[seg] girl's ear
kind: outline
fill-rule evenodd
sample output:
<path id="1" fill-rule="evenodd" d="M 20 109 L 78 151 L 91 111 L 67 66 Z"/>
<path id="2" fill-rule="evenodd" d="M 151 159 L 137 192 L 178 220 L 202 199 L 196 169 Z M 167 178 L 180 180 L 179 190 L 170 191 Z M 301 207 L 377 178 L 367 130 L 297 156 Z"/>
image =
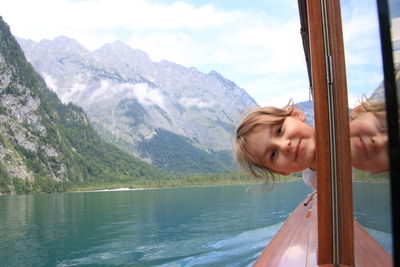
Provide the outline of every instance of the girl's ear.
<path id="1" fill-rule="evenodd" d="M 290 174 L 289 172 L 277 171 L 273 171 L 273 173 L 274 173 L 286 176 Z"/>
<path id="2" fill-rule="evenodd" d="M 306 119 L 304 112 L 298 109 L 294 108 L 292 113 L 291 116 L 300 120 L 304 122 Z M 292 110 L 292 107 L 287 107 L 287 110 Z"/>

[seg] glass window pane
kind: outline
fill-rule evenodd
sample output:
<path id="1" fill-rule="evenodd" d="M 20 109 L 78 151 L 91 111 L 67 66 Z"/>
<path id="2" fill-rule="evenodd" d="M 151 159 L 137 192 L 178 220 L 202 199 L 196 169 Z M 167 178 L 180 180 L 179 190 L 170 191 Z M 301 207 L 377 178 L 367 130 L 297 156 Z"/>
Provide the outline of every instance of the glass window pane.
<path id="1" fill-rule="evenodd" d="M 350 126 L 351 150 L 353 173 L 353 190 L 354 216 L 358 221 L 380 245 L 387 251 L 392 254 L 391 221 L 388 150 L 388 139 L 386 129 L 385 103 L 383 81 L 383 72 L 376 2 L 375 0 L 341 0 L 346 64 L 348 95 L 351 121 Z"/>

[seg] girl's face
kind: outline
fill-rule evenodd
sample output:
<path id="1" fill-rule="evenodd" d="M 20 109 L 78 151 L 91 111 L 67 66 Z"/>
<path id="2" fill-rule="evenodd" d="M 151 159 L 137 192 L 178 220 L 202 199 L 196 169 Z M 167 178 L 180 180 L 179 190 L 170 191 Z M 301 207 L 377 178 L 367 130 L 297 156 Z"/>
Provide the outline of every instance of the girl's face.
<path id="1" fill-rule="evenodd" d="M 375 173 L 387 171 L 389 169 L 388 150 L 387 144 L 388 140 L 387 134 L 385 129 L 376 117 L 372 112 L 365 112 L 359 116 L 350 123 L 351 150 L 352 162 L 352 166 L 358 169 Z"/>
<path id="2" fill-rule="evenodd" d="M 263 159 L 264 166 L 271 169 L 275 173 L 286 175 L 293 172 L 297 172 L 305 169 L 311 166 L 315 163 L 315 133 L 313 128 L 296 117 L 287 117 L 282 124 L 260 128 L 256 131 L 250 134 L 247 139 L 248 145 L 248 149 Z"/>

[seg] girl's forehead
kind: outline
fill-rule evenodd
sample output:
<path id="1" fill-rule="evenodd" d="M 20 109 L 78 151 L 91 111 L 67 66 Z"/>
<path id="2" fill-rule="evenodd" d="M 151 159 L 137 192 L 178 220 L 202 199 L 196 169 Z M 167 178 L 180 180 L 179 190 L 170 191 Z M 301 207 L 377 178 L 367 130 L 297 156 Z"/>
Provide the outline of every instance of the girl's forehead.
<path id="1" fill-rule="evenodd" d="M 378 124 L 377 126 L 383 130 L 387 129 L 386 128 L 386 116 L 384 115 L 375 114 L 374 112 L 369 111 L 360 114 L 355 118 L 354 118 L 350 124 L 352 125 L 355 123 L 369 123 L 367 122 Z"/>
<path id="2" fill-rule="evenodd" d="M 369 120 L 373 120 L 378 119 L 378 117 L 374 112 L 370 111 L 367 111 L 363 112 L 359 114 L 358 115 L 354 120 L 358 119 Z"/>
<path id="3" fill-rule="evenodd" d="M 260 126 L 268 127 L 272 127 L 280 124 L 285 121 L 286 117 L 287 116 L 276 116 L 266 115 L 263 119 L 259 125 Z"/>
<path id="4" fill-rule="evenodd" d="M 372 113 L 374 112 L 364 112 L 357 114 L 357 116 L 355 116 L 351 122 L 351 124 L 358 123 L 372 122 L 377 120 L 377 117 Z"/>
<path id="5" fill-rule="evenodd" d="M 267 131 L 276 126 L 280 124 L 277 121 L 276 123 L 264 124 L 257 125 L 254 129 L 253 133 L 258 133 L 263 131 Z"/>

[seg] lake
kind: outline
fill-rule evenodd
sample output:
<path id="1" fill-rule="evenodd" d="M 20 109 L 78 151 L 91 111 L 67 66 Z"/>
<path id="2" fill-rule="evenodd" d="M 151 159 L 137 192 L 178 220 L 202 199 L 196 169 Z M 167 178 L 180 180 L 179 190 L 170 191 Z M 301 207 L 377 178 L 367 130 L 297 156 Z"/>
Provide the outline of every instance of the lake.
<path id="1" fill-rule="evenodd" d="M 311 190 L 301 182 L 277 183 L 273 190 L 269 191 L 259 185 L 249 186 L 245 185 L 145 190 L 102 192 L 66 193 L 39 195 L 0 196 L 0 263 L 5 266 L 78 266 L 82 265 L 123 266 L 251 266 L 290 213 Z M 376 219 L 367 219 L 372 234 L 390 245 L 387 225 L 381 225 L 382 213 L 376 214 L 373 210 L 362 210 L 359 214 L 360 220 L 370 212 Z M 368 186 L 363 184 L 360 192 L 364 192 Z M 365 201 L 373 201 L 369 195 Z M 361 201 L 362 206 L 369 204 Z"/>

